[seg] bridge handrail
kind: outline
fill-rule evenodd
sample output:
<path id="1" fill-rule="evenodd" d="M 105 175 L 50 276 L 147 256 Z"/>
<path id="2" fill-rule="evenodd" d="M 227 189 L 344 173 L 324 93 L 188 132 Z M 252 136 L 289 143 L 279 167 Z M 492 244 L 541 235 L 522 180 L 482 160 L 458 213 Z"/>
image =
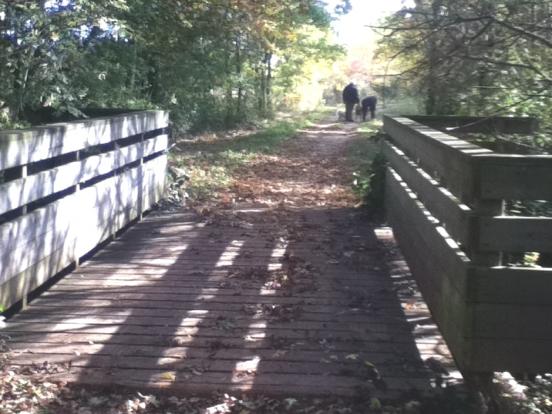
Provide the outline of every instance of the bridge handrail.
<path id="1" fill-rule="evenodd" d="M 505 267 L 501 261 L 505 254 L 533 251 L 547 253 L 552 252 L 552 217 L 506 216 L 503 208 L 505 200 L 552 200 L 552 155 L 534 155 L 498 154 L 425 125 L 407 117 L 384 117 L 384 129 L 388 136 L 381 145 L 389 163 L 386 179 L 386 208 L 389 220 L 416 279 L 460 367 L 466 371 L 485 371 L 506 370 L 535 372 L 552 369 L 552 359 L 545 350 L 552 346 L 552 327 L 545 316 L 552 310 L 552 268 Z M 431 119 L 441 125 L 461 123 L 451 117 L 441 120 Z M 535 124 L 530 120 L 522 120 L 521 130 Z"/>
<path id="2" fill-rule="evenodd" d="M 135 112 L 108 117 L 53 124 L 17 131 L 0 131 L 0 307 L 6 308 L 26 298 L 30 292 L 67 267 L 78 265 L 79 259 L 133 220 L 139 218 L 159 200 L 163 193 L 168 141 L 168 113 L 152 110 Z"/>

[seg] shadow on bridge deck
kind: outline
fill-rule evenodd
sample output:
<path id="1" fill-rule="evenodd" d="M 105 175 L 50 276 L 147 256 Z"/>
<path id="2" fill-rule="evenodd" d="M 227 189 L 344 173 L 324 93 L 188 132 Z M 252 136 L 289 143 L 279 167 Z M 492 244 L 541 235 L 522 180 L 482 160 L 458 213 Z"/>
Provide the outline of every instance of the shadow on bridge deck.
<path id="1" fill-rule="evenodd" d="M 12 337 L 13 364 L 51 363 L 53 378 L 108 387 L 117 385 L 183 392 L 239 391 L 293 395 L 351 395 L 365 393 L 391 399 L 410 393 L 431 391 L 442 368 L 437 359 L 451 365 L 449 354 L 393 243 L 389 230 L 373 228 L 357 209 L 315 207 L 307 210 L 279 207 L 268 209 L 244 209 L 204 219 L 184 211 L 152 214 L 33 302 L 30 307 L 10 320 L 5 332 Z M 447 375 L 445 381 L 456 381 Z"/>

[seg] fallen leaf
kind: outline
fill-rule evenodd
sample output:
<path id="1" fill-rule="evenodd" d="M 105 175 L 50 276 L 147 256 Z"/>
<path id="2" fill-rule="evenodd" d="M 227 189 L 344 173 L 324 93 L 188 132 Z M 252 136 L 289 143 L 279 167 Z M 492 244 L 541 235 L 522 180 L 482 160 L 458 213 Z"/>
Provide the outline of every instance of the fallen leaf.
<path id="1" fill-rule="evenodd" d="M 164 372 L 166 373 L 162 373 L 161 376 L 162 379 L 168 381 L 175 381 L 176 377 L 174 373 L 172 372 Z"/>

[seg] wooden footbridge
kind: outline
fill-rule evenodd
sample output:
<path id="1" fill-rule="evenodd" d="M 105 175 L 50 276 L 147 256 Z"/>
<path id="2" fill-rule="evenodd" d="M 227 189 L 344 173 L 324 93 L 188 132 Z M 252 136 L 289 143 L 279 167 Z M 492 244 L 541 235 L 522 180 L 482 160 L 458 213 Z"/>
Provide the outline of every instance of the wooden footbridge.
<path id="1" fill-rule="evenodd" d="M 8 320 L 0 334 L 10 336 L 11 364 L 42 366 L 45 378 L 106 387 L 121 386 L 199 393 L 244 391 L 274 394 L 354 395 L 360 392 L 392 399 L 414 391 L 423 393 L 459 379 L 447 347 L 429 313 L 389 228 L 371 226 L 357 209 L 313 207 L 309 208 L 240 206 L 225 216 L 209 221 L 188 211 L 159 211 L 143 216 L 161 198 L 166 161 L 167 115 L 161 111 L 147 111 L 90 121 L 56 125 L 0 135 L 0 166 L 3 182 L 0 186 L 1 300 L 5 308 L 18 304 L 23 309 Z M 551 359 L 543 354 L 551 333 L 546 324 L 538 333 L 522 323 L 549 305 L 548 271 L 473 266 L 461 247 L 464 240 L 475 240 L 471 229 L 478 228 L 491 249 L 504 249 L 505 237 L 493 244 L 489 231 L 516 231 L 518 236 L 531 220 L 527 219 L 518 227 L 493 216 L 482 222 L 441 183 L 430 175 L 436 171 L 455 187 L 457 181 L 449 180 L 443 154 L 474 149 L 413 121 L 388 118 L 385 126 L 392 139 L 383 145 L 392 167 L 387 174 L 390 216 L 435 317 L 462 368 L 471 371 L 475 362 L 492 371 L 500 367 L 530 369 L 538 357 L 548 368 Z M 505 359 L 507 349 L 535 351 L 534 357 Z M 503 334 L 500 313 L 515 319 L 511 330 Z M 550 158 L 535 156 L 541 172 L 550 168 Z M 474 257 L 490 259 L 470 244 Z M 424 203 L 436 203 L 435 213 L 426 211 Z M 534 231 L 549 224 L 548 219 L 540 219 Z M 524 349 L 522 333 L 534 340 Z M 529 195 L 543 197 L 551 194 L 535 190 Z M 49 286 L 38 295 L 33 292 L 46 282 Z M 515 316 L 512 302 L 522 310 Z M 426 160 L 432 173 L 423 172 Z M 540 241 L 529 245 L 541 249 Z M 496 345 L 505 337 L 504 348 Z"/>

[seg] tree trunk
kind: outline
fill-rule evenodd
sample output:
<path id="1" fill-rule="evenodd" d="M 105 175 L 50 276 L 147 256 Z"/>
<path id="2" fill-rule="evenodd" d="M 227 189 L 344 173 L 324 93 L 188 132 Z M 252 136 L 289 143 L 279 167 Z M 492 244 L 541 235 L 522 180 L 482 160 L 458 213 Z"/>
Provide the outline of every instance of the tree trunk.
<path id="1" fill-rule="evenodd" d="M 269 115 L 272 113 L 272 76 L 272 67 L 271 65 L 272 53 L 268 52 L 265 57 L 266 61 L 267 72 L 266 79 L 266 101 L 265 99 L 266 105 L 266 114 Z"/>
<path id="2" fill-rule="evenodd" d="M 427 82 L 426 113 L 429 115 L 436 114 L 438 103 L 438 78 L 436 69 L 437 67 L 438 51 L 438 47 L 436 43 L 436 39 L 434 36 L 430 36 L 428 40 L 428 75 Z M 432 20 L 432 29 L 436 31 L 437 26 L 438 28 L 439 11 L 442 4 L 442 0 L 434 0 L 431 2 Z"/>
<path id="3" fill-rule="evenodd" d="M 236 71 L 238 82 L 238 86 L 236 108 L 236 113 L 238 118 L 242 119 L 242 101 L 243 97 L 242 78 L 241 80 L 242 72 L 241 45 L 241 35 L 239 32 L 236 38 Z"/>

